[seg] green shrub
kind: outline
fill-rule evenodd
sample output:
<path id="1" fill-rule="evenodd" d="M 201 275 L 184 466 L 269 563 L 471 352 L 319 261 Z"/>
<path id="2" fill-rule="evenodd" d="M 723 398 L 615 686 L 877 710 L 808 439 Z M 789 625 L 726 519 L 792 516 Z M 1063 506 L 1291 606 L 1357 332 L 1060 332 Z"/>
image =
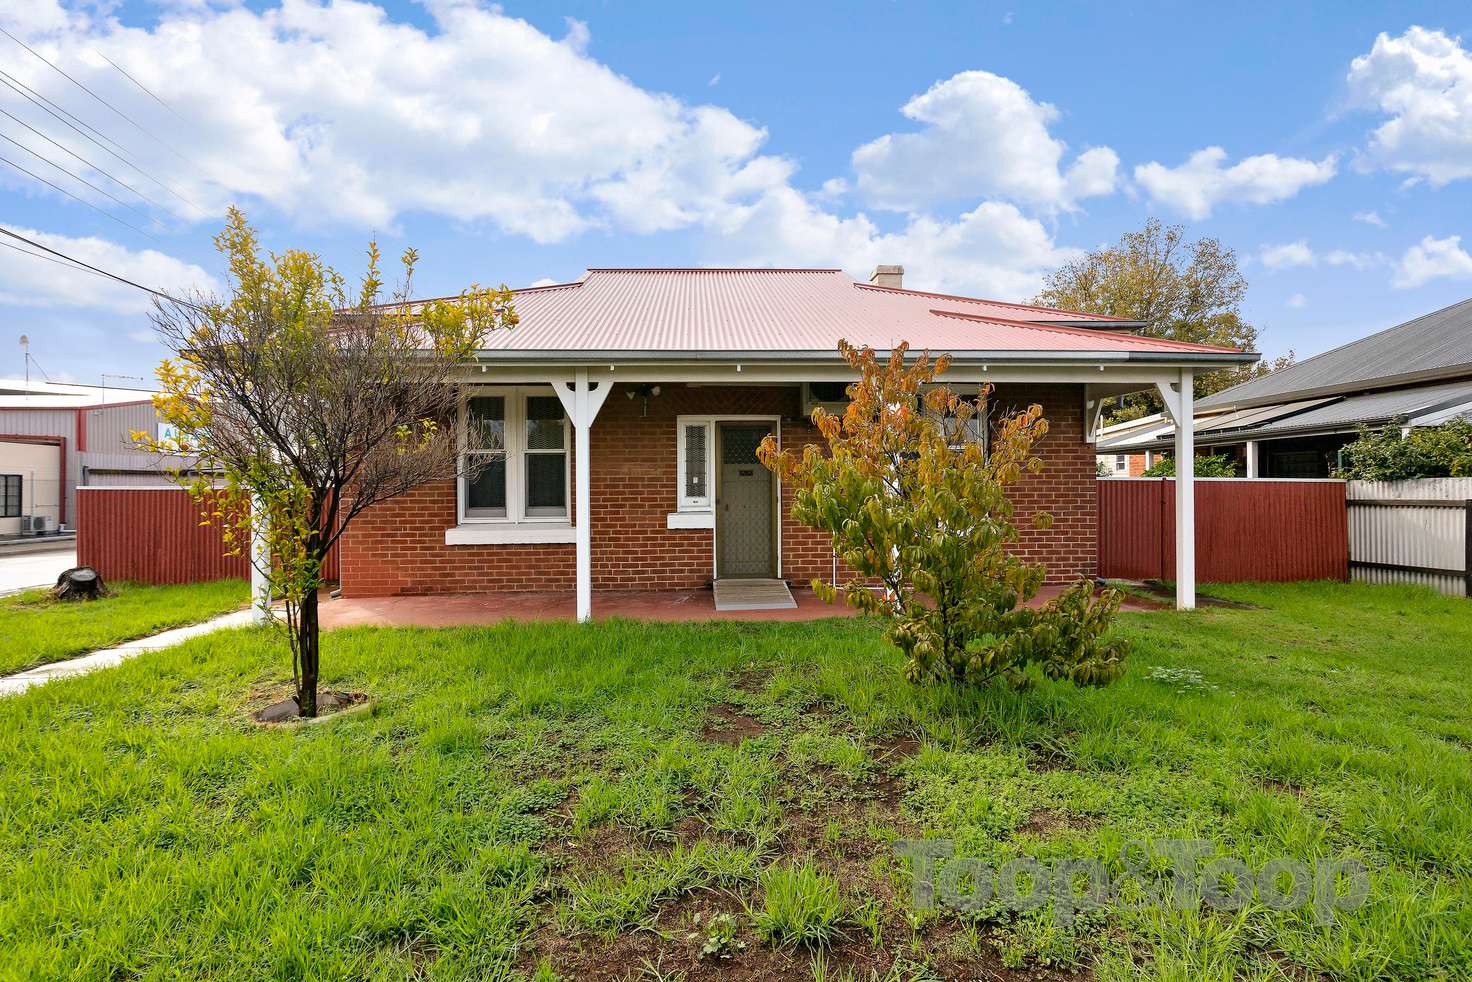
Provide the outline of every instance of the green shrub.
<path id="1" fill-rule="evenodd" d="M 1203 478 L 1214 477 L 1236 477 L 1236 463 L 1232 458 L 1215 454 L 1196 455 L 1195 460 L 1194 476 Z M 1159 459 L 1154 465 L 1143 472 L 1144 477 L 1173 477 L 1176 473 L 1174 456 L 1166 455 Z"/>
<path id="2" fill-rule="evenodd" d="M 1335 472 L 1338 478 L 1364 480 L 1396 480 L 1439 477 L 1472 477 L 1472 420 L 1457 418 L 1437 426 L 1414 429 L 1402 438 L 1399 424 L 1391 424 L 1377 431 L 1362 427 L 1357 441 L 1346 446 L 1342 452 L 1342 467 Z"/>

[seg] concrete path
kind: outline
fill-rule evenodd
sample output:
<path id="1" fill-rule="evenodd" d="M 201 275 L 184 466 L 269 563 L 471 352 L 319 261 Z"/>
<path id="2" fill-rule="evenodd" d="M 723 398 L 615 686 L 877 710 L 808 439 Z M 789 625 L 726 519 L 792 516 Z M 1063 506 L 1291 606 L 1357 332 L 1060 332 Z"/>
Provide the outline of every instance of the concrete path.
<path id="1" fill-rule="evenodd" d="M 151 651 L 176 645 L 186 640 L 224 628 L 244 626 L 251 624 L 253 610 L 247 609 L 220 616 L 208 621 L 163 632 L 154 636 L 125 643 L 68 660 L 55 662 L 0 678 L 0 697 L 16 694 L 54 679 L 85 674 L 100 669 L 116 666 L 126 659 Z"/>
<path id="2" fill-rule="evenodd" d="M 76 550 L 73 546 L 61 549 L 0 555 L 0 594 L 41 586 L 53 586 L 60 574 L 76 565 Z"/>

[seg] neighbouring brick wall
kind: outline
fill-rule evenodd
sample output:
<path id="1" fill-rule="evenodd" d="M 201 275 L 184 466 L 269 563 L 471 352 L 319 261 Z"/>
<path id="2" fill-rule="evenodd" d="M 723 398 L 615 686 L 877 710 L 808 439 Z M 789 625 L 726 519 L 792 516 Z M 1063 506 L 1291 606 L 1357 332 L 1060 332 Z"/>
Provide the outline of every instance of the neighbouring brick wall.
<path id="1" fill-rule="evenodd" d="M 713 537 L 711 530 L 669 530 L 665 516 L 677 509 L 677 415 L 780 415 L 784 447 L 795 448 L 816 439 L 816 430 L 801 416 L 800 393 L 796 387 L 695 387 L 663 385 L 661 396 L 628 398 L 628 387 L 616 386 L 592 427 L 592 571 L 595 590 L 666 590 L 702 588 L 712 575 Z M 456 495 L 452 482 L 425 486 L 360 515 L 343 538 L 342 587 L 345 596 L 504 591 L 566 591 L 574 588 L 575 547 L 571 544 L 445 546 L 444 531 L 456 523 Z M 1050 433 L 1037 448 L 1046 468 L 1016 489 L 1024 557 L 1047 563 L 1050 583 L 1093 574 L 1096 563 L 1096 505 L 1093 447 L 1084 443 L 1082 402 L 1078 386 L 1000 386 L 994 400 L 1002 406 L 1042 402 L 1050 420 Z M 833 560 L 826 535 L 791 520 L 791 490 L 782 488 L 782 575 L 800 585 L 832 574 Z M 1052 530 L 1033 530 L 1023 521 L 1041 506 L 1055 517 Z"/>

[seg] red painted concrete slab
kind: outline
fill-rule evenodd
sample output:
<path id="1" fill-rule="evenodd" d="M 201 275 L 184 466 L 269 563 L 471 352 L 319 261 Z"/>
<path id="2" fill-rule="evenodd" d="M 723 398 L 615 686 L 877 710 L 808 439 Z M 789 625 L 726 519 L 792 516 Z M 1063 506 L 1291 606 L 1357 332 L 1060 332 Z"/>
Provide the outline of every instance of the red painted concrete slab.
<path id="1" fill-rule="evenodd" d="M 449 594 L 323 600 L 319 610 L 323 629 L 368 625 L 436 627 L 488 625 L 505 621 L 574 620 L 574 595 L 570 593 L 518 593 Z M 667 592 L 594 592 L 593 609 L 594 619 L 619 618 L 667 622 L 730 621 L 808 621 L 831 617 L 855 616 L 855 612 L 845 605 L 824 603 L 808 589 L 792 589 L 797 608 L 777 610 L 717 612 L 714 607 L 713 596 L 710 590 Z M 1123 610 L 1152 610 L 1160 607 L 1128 597 Z M 1061 586 L 1045 587 L 1034 602 L 1043 602 L 1061 592 Z"/>

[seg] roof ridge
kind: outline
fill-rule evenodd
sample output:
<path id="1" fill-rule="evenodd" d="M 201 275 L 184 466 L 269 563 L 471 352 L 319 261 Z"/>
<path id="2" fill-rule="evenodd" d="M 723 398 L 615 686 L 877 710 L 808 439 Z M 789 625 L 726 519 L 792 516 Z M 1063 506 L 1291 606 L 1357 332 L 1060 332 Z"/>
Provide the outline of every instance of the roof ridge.
<path id="1" fill-rule="evenodd" d="M 1036 311 L 1093 318 L 1108 322 L 1131 322 L 1130 318 L 1124 318 L 1073 310 L 1018 303 L 984 298 L 884 286 L 870 283 L 863 283 L 855 281 L 852 285 L 863 289 L 920 296 L 925 296 Z"/>
<path id="2" fill-rule="evenodd" d="M 1020 320 L 980 314 L 976 314 L 932 308 L 929 312 L 933 315 L 996 323 L 1077 336 L 1098 337 L 1100 332 L 1068 325 L 1046 322 Z M 1134 340 L 1146 345 L 1159 344 L 1186 350 L 1207 351 L 1242 352 L 1242 349 L 1130 334 L 1112 333 L 1110 337 L 1123 341 Z"/>

